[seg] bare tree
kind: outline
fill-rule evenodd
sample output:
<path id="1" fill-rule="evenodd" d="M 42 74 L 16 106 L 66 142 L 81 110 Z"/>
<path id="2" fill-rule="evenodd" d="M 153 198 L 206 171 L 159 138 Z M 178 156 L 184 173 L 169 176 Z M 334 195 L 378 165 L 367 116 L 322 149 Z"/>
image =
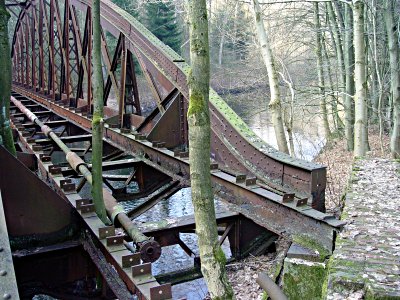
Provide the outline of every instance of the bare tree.
<path id="1" fill-rule="evenodd" d="M 192 197 L 200 255 L 202 273 L 206 281 L 212 299 L 234 299 L 233 291 L 227 278 L 225 267 L 226 259 L 218 240 L 218 236 L 214 203 L 214 198 L 211 184 L 210 165 L 210 137 L 209 94 L 210 66 L 207 8 L 205 0 L 187 0 L 190 31 L 190 55 L 192 68 L 188 79 L 190 95 L 188 113 L 189 137 L 189 154 Z"/>
<path id="2" fill-rule="evenodd" d="M 367 126 L 368 121 L 367 116 L 366 83 L 365 54 L 364 31 L 364 2 L 361 0 L 353 0 L 354 35 L 355 68 L 355 115 L 354 138 L 354 157 L 360 157 L 365 156 L 367 149 Z"/>
<path id="3" fill-rule="evenodd" d="M 322 57 L 321 42 L 322 44 L 321 31 L 321 27 L 319 17 L 319 7 L 317 2 L 313 2 L 314 10 L 314 23 L 316 34 L 316 50 L 315 48 L 317 58 L 317 62 L 318 82 L 320 94 L 320 106 L 325 136 L 328 140 L 331 136 L 331 132 L 329 126 L 327 109 L 324 77 Z"/>
<path id="4" fill-rule="evenodd" d="M 388 40 L 390 63 L 391 85 L 391 91 L 393 111 L 393 126 L 391 136 L 390 148 L 392 156 L 395 158 L 400 158 L 400 83 L 399 60 L 399 50 L 400 52 L 398 41 L 398 26 L 394 20 L 394 3 L 390 0 L 385 0 L 385 21 Z"/>
<path id="5" fill-rule="evenodd" d="M 107 216 L 104 203 L 103 194 L 102 165 L 103 141 L 103 104 L 103 88 L 104 84 L 102 70 L 101 43 L 100 5 L 100 0 L 94 0 L 93 4 L 92 18 L 93 26 L 93 94 L 94 98 L 93 105 L 92 132 L 92 171 L 93 177 L 92 192 L 93 200 L 98 217 L 105 223 L 109 223 Z"/>
<path id="6" fill-rule="evenodd" d="M 289 154 L 289 150 L 287 144 L 284 128 L 282 114 L 281 102 L 281 98 L 278 79 L 273 55 L 271 49 L 268 37 L 265 29 L 260 6 L 258 0 L 252 0 L 254 17 L 255 23 L 257 30 L 257 34 L 261 49 L 262 55 L 265 65 L 267 69 L 270 89 L 271 98 L 269 104 L 269 110 L 271 115 L 276 137 L 279 150 L 288 154 Z"/>

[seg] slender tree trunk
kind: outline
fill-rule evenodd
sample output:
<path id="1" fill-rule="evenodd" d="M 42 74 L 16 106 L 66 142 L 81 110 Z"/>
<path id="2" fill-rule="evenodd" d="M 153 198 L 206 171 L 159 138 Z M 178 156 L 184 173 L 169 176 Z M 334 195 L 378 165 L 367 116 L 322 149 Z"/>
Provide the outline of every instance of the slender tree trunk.
<path id="1" fill-rule="evenodd" d="M 289 104 L 284 107 L 284 123 L 288 137 L 288 141 L 290 150 L 290 154 L 292 157 L 296 157 L 294 143 L 294 138 L 293 129 L 294 117 L 293 119 L 294 113 L 295 91 L 294 92 L 293 83 L 290 74 L 287 69 L 285 65 L 282 63 L 283 68 L 286 72 L 288 77 L 288 79 L 286 79 L 283 73 L 279 72 L 279 74 L 284 82 L 286 83 L 289 89 L 290 93 L 290 100 Z"/>
<path id="2" fill-rule="evenodd" d="M 372 59 L 371 63 L 370 64 L 371 71 L 370 72 L 371 92 L 371 117 L 370 121 L 375 124 L 377 122 L 378 118 L 377 110 L 378 104 L 378 96 L 379 94 L 377 80 L 377 75 L 376 65 Z M 373 38 L 369 43 L 369 56 L 373 58 L 375 57 L 372 44 L 373 42 Z"/>
<path id="3" fill-rule="evenodd" d="M 334 86 L 332 76 L 331 66 L 329 58 L 326 47 L 325 39 L 323 35 L 322 36 L 321 47 L 322 55 L 325 60 L 326 69 L 328 74 L 329 86 L 330 91 L 329 94 L 329 98 L 331 99 L 330 103 L 332 114 L 332 118 L 334 125 L 335 131 L 336 129 L 339 133 L 340 132 L 339 128 L 343 129 L 344 125 L 341 120 L 339 116 L 337 99 L 335 96 L 334 90 Z"/>
<path id="4" fill-rule="evenodd" d="M 366 155 L 367 136 L 367 115 L 366 92 L 366 83 L 365 60 L 364 26 L 364 4 L 362 0 L 353 0 L 354 31 L 355 68 L 355 116 L 354 139 L 354 157 L 361 157 Z"/>
<path id="5" fill-rule="evenodd" d="M 391 91 L 393 111 L 393 126 L 391 135 L 390 148 L 391 153 L 393 158 L 400 158 L 400 82 L 399 59 L 399 55 L 400 49 L 399 49 L 397 32 L 398 30 L 397 24 L 395 23 L 394 16 L 394 4 L 392 0 L 386 0 L 385 7 L 385 18 L 386 28 L 388 39 L 389 53 L 390 63 L 391 85 Z"/>
<path id="6" fill-rule="evenodd" d="M 214 198 L 211 184 L 210 165 L 210 134 L 209 95 L 210 67 L 208 32 L 207 9 L 205 0 L 187 0 L 188 10 L 190 45 L 190 55 L 192 68 L 189 77 L 189 93 L 190 97 L 188 113 L 189 137 L 189 155 L 192 196 L 201 262 L 201 269 L 209 290 L 212 299 L 231 299 L 235 296 L 227 278 L 225 268 L 226 258 L 219 244 L 214 204 Z"/>
<path id="7" fill-rule="evenodd" d="M 263 59 L 266 66 L 269 80 L 271 98 L 269 104 L 269 111 L 271 115 L 278 146 L 279 150 L 285 153 L 289 154 L 284 128 L 282 114 L 281 102 L 281 98 L 278 79 L 274 60 L 272 52 L 270 46 L 268 37 L 266 33 L 263 20 L 260 6 L 258 0 L 252 0 L 255 23 L 257 29 L 257 33 L 261 49 Z"/>
<path id="8" fill-rule="evenodd" d="M 323 68 L 322 57 L 321 45 L 322 41 L 321 36 L 321 29 L 319 17 L 319 7 L 317 2 L 314 2 L 314 22 L 316 34 L 316 50 L 315 48 L 317 58 L 317 62 L 318 82 L 320 94 L 320 107 L 325 135 L 326 139 L 330 139 L 331 133 L 329 126 L 328 116 L 326 102 L 325 85 Z"/>
<path id="9" fill-rule="evenodd" d="M 354 147 L 354 101 L 353 97 L 355 93 L 354 78 L 354 57 L 353 34 L 353 18 L 352 9 L 350 5 L 346 4 L 345 9 L 345 22 L 346 26 L 345 39 L 345 48 L 344 55 L 345 53 L 346 76 L 346 94 L 344 103 L 345 115 L 345 134 L 347 142 L 347 151 L 353 151 Z"/>
<path id="10" fill-rule="evenodd" d="M 373 48 L 374 60 L 375 68 L 374 66 L 376 80 L 378 85 L 377 92 L 377 102 L 374 110 L 378 118 L 379 130 L 380 143 L 382 156 L 384 152 L 383 141 L 383 121 L 382 117 L 383 109 L 382 111 L 383 89 L 383 85 L 381 77 L 381 69 L 379 65 L 378 58 L 378 50 L 377 31 L 376 33 L 377 25 L 377 18 L 380 14 L 376 14 L 376 5 L 375 0 L 373 0 L 371 6 L 375 11 L 373 15 L 372 21 L 373 35 Z M 374 122 L 374 115 L 373 120 Z"/>
<path id="11" fill-rule="evenodd" d="M 369 74 L 369 60 L 368 41 L 369 39 L 368 34 L 364 34 L 364 53 L 365 71 L 366 77 L 365 81 L 366 99 L 365 101 L 366 105 L 367 114 L 366 119 L 366 129 L 364 132 L 365 137 L 364 137 L 366 145 L 365 144 L 366 150 L 366 151 L 370 151 L 368 131 L 368 125 L 370 113 L 371 102 L 370 89 L 368 88 Z M 369 32 L 369 28 L 368 11 L 367 9 L 364 9 L 364 33 L 368 33 Z"/>
<path id="12" fill-rule="evenodd" d="M 102 70 L 101 49 L 101 36 L 100 13 L 100 0 L 94 0 L 93 3 L 92 17 L 93 29 L 93 72 L 93 95 L 94 99 L 93 104 L 92 133 L 92 172 L 93 176 L 92 195 L 97 215 L 104 223 L 108 223 L 103 197 L 102 161 L 103 145 L 103 84 L 104 86 Z"/>
<path id="13" fill-rule="evenodd" d="M 0 0 L 0 57 L 2 58 L 0 61 L 0 109 L 0 145 L 2 145 L 11 153 L 15 156 L 16 152 L 13 139 L 12 132 L 10 125 L 10 117 L 9 112 L 11 93 L 11 80 L 12 76 L 11 63 L 11 57 L 9 44 L 8 27 L 8 21 L 10 16 L 5 6 L 5 0 Z"/>
<path id="14" fill-rule="evenodd" d="M 225 42 L 226 32 L 226 27 L 228 20 L 229 14 L 226 12 L 225 11 L 221 28 L 221 35 L 219 49 L 218 63 L 221 67 L 222 64 L 223 50 Z"/>
<path id="15" fill-rule="evenodd" d="M 343 43 L 338 23 L 341 24 L 340 19 L 338 20 L 334 10 L 331 2 L 327 2 L 326 4 L 328 12 L 329 18 L 331 21 L 332 26 L 333 34 L 335 41 L 337 58 L 337 62 L 339 67 L 338 71 L 339 77 L 339 95 L 338 99 L 343 99 L 343 91 L 345 90 L 346 74 L 344 59 Z M 344 101 L 340 100 L 341 104 Z"/>

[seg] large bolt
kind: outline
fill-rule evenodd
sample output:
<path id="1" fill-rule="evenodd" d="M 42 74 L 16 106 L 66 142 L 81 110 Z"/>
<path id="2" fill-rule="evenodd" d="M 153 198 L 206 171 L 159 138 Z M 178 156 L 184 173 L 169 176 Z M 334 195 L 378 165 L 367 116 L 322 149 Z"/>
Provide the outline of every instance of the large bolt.
<path id="1" fill-rule="evenodd" d="M 6 292 L 3 296 L 3 299 L 6 300 L 11 299 L 11 295 L 7 293 Z"/>
<path id="2" fill-rule="evenodd" d="M 7 271 L 4 270 L 0 270 L 0 276 L 4 276 L 7 275 Z"/>

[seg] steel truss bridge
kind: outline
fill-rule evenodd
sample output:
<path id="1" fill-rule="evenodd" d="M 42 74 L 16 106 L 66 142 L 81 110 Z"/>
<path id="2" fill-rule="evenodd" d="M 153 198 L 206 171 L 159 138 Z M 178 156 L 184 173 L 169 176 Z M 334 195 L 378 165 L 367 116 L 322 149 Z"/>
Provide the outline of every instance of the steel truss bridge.
<path id="1" fill-rule="evenodd" d="M 134 242 L 117 221 L 113 226 L 106 226 L 96 217 L 92 201 L 82 193 L 87 184 L 79 172 L 67 163 L 59 146 L 28 115 L 32 113 L 80 158 L 85 159 L 90 170 L 92 100 L 92 45 L 91 0 L 51 0 L 11 1 L 7 2 L 8 9 L 18 17 L 12 40 L 13 88 L 11 116 L 18 153 L 18 161 L 1 148 L 1 191 L 8 234 L 12 247 L 12 253 L 4 252 L 0 255 L 12 255 L 21 299 L 41 293 L 68 299 L 133 299 L 169 299 L 173 297 L 171 286 L 188 279 L 188 275 L 199 276 L 199 257 L 179 238 L 179 233 L 195 232 L 194 218 L 190 216 L 179 217 L 173 224 L 159 223 L 138 225 L 138 230 L 157 246 L 143 252 L 143 244 Z M 105 187 L 122 203 L 125 198 L 136 199 L 139 204 L 125 213 L 132 219 L 142 215 L 181 189 L 190 186 L 188 154 L 188 132 L 186 116 L 188 105 L 188 91 L 187 78 L 190 68 L 184 59 L 160 41 L 134 18 L 108 0 L 103 0 L 101 6 L 103 67 L 105 80 L 104 91 L 105 116 L 103 166 Z M 294 158 L 274 149 L 257 137 L 215 91 L 210 90 L 210 115 L 212 126 L 211 173 L 215 197 L 228 204 L 229 209 L 216 211 L 221 245 L 228 238 L 233 258 L 237 259 L 267 248 L 279 235 L 294 239 L 300 237 L 315 241 L 331 254 L 335 231 L 344 224 L 325 213 L 326 167 Z M 158 258 L 163 247 L 178 244 L 194 261 L 194 269 L 156 276 L 152 275 L 152 262 Z M 138 68 L 145 80 L 150 101 L 139 92 Z M 133 182 L 139 190 L 132 195 L 128 188 Z M 100 292 L 95 283 L 96 279 L 103 283 Z M 143 112 L 143 106 L 155 108 L 150 112 Z"/>

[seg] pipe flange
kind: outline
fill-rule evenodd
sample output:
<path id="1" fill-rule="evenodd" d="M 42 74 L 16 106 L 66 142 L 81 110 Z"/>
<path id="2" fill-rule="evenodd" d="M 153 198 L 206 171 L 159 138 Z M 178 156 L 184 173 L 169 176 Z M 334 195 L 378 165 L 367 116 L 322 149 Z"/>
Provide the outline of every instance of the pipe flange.
<path id="1" fill-rule="evenodd" d="M 153 240 L 148 240 L 150 241 L 146 241 L 139 244 L 139 250 L 141 254 L 141 258 L 145 263 L 149 262 L 153 262 L 157 260 L 161 255 L 161 251 L 162 253 L 161 247 L 159 243 Z"/>

